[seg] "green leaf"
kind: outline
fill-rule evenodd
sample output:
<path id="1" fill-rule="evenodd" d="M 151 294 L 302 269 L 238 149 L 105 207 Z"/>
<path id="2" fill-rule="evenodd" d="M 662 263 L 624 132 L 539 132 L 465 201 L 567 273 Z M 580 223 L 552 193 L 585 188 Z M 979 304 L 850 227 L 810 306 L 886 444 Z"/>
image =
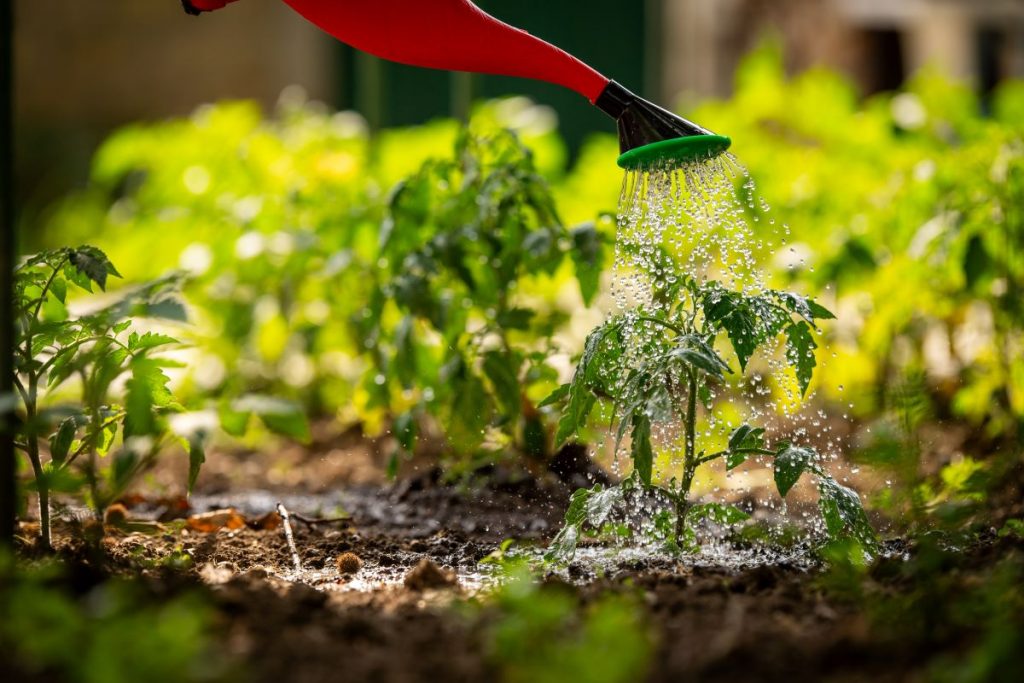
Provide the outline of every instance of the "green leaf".
<path id="1" fill-rule="evenodd" d="M 414 450 L 417 434 L 417 427 L 414 413 L 410 411 L 402 413 L 395 417 L 392 428 L 392 432 L 402 449 L 410 453 Z"/>
<path id="2" fill-rule="evenodd" d="M 468 370 L 455 379 L 452 386 L 453 398 L 446 423 L 447 436 L 454 448 L 461 452 L 468 453 L 476 449 L 484 441 L 484 431 L 491 418 L 492 406 L 482 381 L 473 373 Z"/>
<path id="3" fill-rule="evenodd" d="M 692 367 L 700 370 L 718 379 L 724 379 L 723 370 L 729 371 L 728 365 L 711 348 L 706 345 L 701 346 L 694 344 L 687 347 L 674 349 L 670 352 L 671 356 L 680 360 Z"/>
<path id="4" fill-rule="evenodd" d="M 830 477 L 825 476 L 819 479 L 819 506 L 830 537 L 835 538 L 846 532 L 850 533 L 866 548 L 873 552 L 877 547 L 877 539 L 864 511 L 859 495 L 851 489 L 840 484 Z"/>
<path id="5" fill-rule="evenodd" d="M 600 234 L 592 223 L 575 228 L 571 232 L 573 247 L 571 253 L 571 257 L 574 263 L 577 280 L 579 284 L 581 295 L 586 306 L 591 306 L 599 290 L 603 259 L 602 239 Z"/>
<path id="6" fill-rule="evenodd" d="M 244 436 L 247 430 L 249 421 L 251 417 L 251 413 L 233 409 L 230 403 L 225 402 L 219 408 L 218 413 L 221 428 L 228 434 L 232 436 L 239 437 Z"/>
<path id="7" fill-rule="evenodd" d="M 497 324 L 501 327 L 508 330 L 528 330 L 532 321 L 536 315 L 536 312 L 530 309 L 522 308 L 512 308 L 499 313 L 496 319 Z"/>
<path id="8" fill-rule="evenodd" d="M 690 523 L 695 524 L 706 519 L 718 524 L 727 525 L 736 524 L 750 519 L 750 515 L 734 506 L 716 503 L 707 503 L 694 506 L 689 512 L 686 519 Z"/>
<path id="9" fill-rule="evenodd" d="M 541 408 L 553 405 L 560 402 L 568 396 L 570 392 L 571 385 L 567 383 L 557 388 L 538 404 L 538 408 Z"/>
<path id="10" fill-rule="evenodd" d="M 607 522 L 615 508 L 623 502 L 625 493 L 621 487 L 613 486 L 602 490 L 593 490 L 587 500 L 586 507 L 586 521 L 596 529 L 600 529 Z"/>
<path id="11" fill-rule="evenodd" d="M 232 412 L 248 415 L 256 415 L 268 429 L 275 433 L 295 439 L 301 442 L 308 442 L 310 438 L 309 425 L 305 414 L 300 404 L 286 399 L 263 395 L 251 394 L 242 397 L 232 402 L 231 407 Z M 222 420 L 225 415 L 222 411 Z"/>
<path id="12" fill-rule="evenodd" d="M 518 377 L 519 364 L 511 354 L 496 350 L 487 352 L 484 357 L 482 368 L 485 375 L 492 385 L 496 402 L 506 417 L 511 420 L 517 419 L 521 409 L 521 392 Z"/>
<path id="13" fill-rule="evenodd" d="M 66 460 L 77 430 L 77 424 L 74 417 L 67 417 L 60 424 L 57 430 L 51 437 L 49 442 L 52 461 L 57 465 L 61 465 Z"/>
<path id="14" fill-rule="evenodd" d="M 127 382 L 125 403 L 126 415 L 124 423 L 125 437 L 152 435 L 159 431 L 154 409 L 169 407 L 173 401 L 173 396 L 167 387 L 169 379 L 162 369 L 161 363 L 157 360 L 144 357 L 134 357 L 130 364 L 132 376 Z"/>
<path id="15" fill-rule="evenodd" d="M 763 435 L 765 432 L 765 428 L 757 428 L 744 424 L 733 431 L 730 436 L 728 443 L 729 449 L 733 450 L 743 448 L 761 448 L 763 445 Z"/>
<path id="16" fill-rule="evenodd" d="M 61 304 L 66 303 L 67 285 L 67 281 L 59 276 L 55 277 L 50 286 L 50 291 Z"/>
<path id="17" fill-rule="evenodd" d="M 794 367 L 797 379 L 803 395 L 805 395 L 812 377 L 816 362 L 814 350 L 818 347 L 811 334 L 811 328 L 806 321 L 799 321 L 786 328 L 787 342 L 786 356 L 790 364 Z"/>
<path id="18" fill-rule="evenodd" d="M 105 254 L 97 248 L 89 246 L 83 246 L 71 251 L 69 258 L 71 265 L 90 280 L 98 284 L 101 290 L 105 290 L 108 275 L 120 276 Z"/>
<path id="19" fill-rule="evenodd" d="M 987 250 L 981 234 L 974 234 L 969 241 L 964 256 L 963 267 L 967 288 L 971 289 L 991 271 L 993 261 Z"/>
<path id="20" fill-rule="evenodd" d="M 830 319 L 835 319 L 836 316 L 828 309 L 811 299 L 807 299 L 807 304 L 811 312 L 812 316 L 815 320 Z"/>
<path id="21" fill-rule="evenodd" d="M 774 463 L 774 477 L 776 485 L 781 496 L 785 497 L 810 464 L 815 456 L 815 452 L 809 449 L 787 445 L 776 455 Z"/>
<path id="22" fill-rule="evenodd" d="M 763 448 L 764 444 L 763 436 L 766 431 L 762 428 L 755 428 L 745 424 L 734 430 L 730 436 L 728 444 L 729 451 L 726 455 L 726 464 L 727 470 L 733 469 L 746 461 L 748 454 L 743 452 L 735 452 L 741 449 L 752 449 Z"/>
<path id="23" fill-rule="evenodd" d="M 745 370 L 746 364 L 755 351 L 760 341 L 760 335 L 757 329 L 757 319 L 752 309 L 741 295 L 716 288 L 705 293 L 703 299 L 703 307 L 706 319 L 717 329 L 725 331 L 736 354 L 741 370 Z"/>
<path id="24" fill-rule="evenodd" d="M 401 320 L 394 331 L 394 345 L 395 351 L 393 359 L 393 366 L 396 376 L 404 389 L 412 388 L 417 380 L 417 366 L 416 349 L 413 338 L 414 317 L 406 314 Z"/>
<path id="25" fill-rule="evenodd" d="M 127 345 L 130 351 L 135 352 L 143 351 L 152 349 L 171 344 L 177 344 L 178 340 L 163 334 L 148 332 L 140 336 L 138 333 L 133 332 L 129 337 Z"/>
<path id="26" fill-rule="evenodd" d="M 651 486 L 653 462 L 653 453 L 651 441 L 651 425 L 650 420 L 644 413 L 634 416 L 633 423 L 631 453 L 635 470 L 642 483 L 647 486 Z"/>
<path id="27" fill-rule="evenodd" d="M 200 470 L 206 459 L 204 444 L 204 439 L 199 435 L 193 435 L 189 440 L 189 469 L 187 491 L 189 495 L 193 492 Z"/>
<path id="28" fill-rule="evenodd" d="M 568 508 L 565 515 L 565 524 L 553 540 L 545 556 L 549 561 L 569 562 L 575 554 L 581 526 L 586 520 L 589 500 L 591 496 L 602 491 L 602 487 L 598 485 L 591 489 L 578 489 L 572 494 Z"/>

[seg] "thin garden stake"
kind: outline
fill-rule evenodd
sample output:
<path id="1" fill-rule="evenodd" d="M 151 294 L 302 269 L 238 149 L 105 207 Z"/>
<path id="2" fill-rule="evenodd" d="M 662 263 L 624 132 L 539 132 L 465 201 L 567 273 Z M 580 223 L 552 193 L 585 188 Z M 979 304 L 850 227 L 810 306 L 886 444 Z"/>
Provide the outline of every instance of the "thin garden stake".
<path id="1" fill-rule="evenodd" d="M 14 437 L 16 424 L 13 379 L 14 368 L 13 269 L 16 245 L 15 227 L 13 160 L 13 17 L 12 0 L 0 0 L 0 548 L 13 546 L 16 511 L 16 467 Z"/>
<path id="2" fill-rule="evenodd" d="M 295 571 L 301 573 L 301 562 L 297 550 L 294 539 L 288 511 L 283 504 L 279 502 L 276 507 L 282 519 L 284 531 L 291 555 Z"/>

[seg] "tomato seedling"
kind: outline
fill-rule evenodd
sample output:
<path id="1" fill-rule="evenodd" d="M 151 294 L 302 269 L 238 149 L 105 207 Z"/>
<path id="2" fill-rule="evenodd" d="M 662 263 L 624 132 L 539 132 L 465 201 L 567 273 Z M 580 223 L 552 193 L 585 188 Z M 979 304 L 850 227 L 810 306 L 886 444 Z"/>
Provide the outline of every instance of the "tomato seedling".
<path id="1" fill-rule="evenodd" d="M 699 403 L 711 410 L 711 387 L 722 382 L 733 369 L 714 346 L 722 334 L 729 340 L 741 372 L 754 352 L 784 336 L 787 362 L 792 366 L 802 394 L 806 392 L 816 365 L 814 331 L 819 320 L 835 317 L 817 302 L 790 292 L 769 290 L 754 295 L 730 290 L 715 281 L 699 282 L 688 276 L 655 292 L 656 306 L 638 308 L 611 318 L 589 335 L 571 382 L 558 389 L 544 403 L 566 402 L 556 440 L 560 443 L 579 435 L 600 401 L 612 404 L 618 423 L 616 449 L 627 433 L 631 434 L 632 475 L 619 486 L 578 490 L 573 494 L 564 527 L 552 543 L 551 557 L 571 559 L 581 533 L 588 528 L 599 531 L 610 521 L 612 511 L 637 489 L 652 492 L 668 501 L 671 520 L 659 513 L 653 521 L 656 530 L 673 549 L 691 549 L 697 544 L 693 526 L 704 518 L 727 524 L 744 520 L 749 515 L 735 507 L 714 503 L 696 504 L 691 498 L 691 489 L 698 467 L 723 459 L 730 471 L 755 455 L 774 458 L 774 481 L 783 498 L 805 472 L 817 477 L 821 510 L 829 535 L 849 533 L 870 549 L 876 542 L 856 492 L 840 484 L 821 467 L 817 453 L 809 448 L 786 442 L 768 446 L 763 428 L 744 424 L 732 431 L 726 448 L 709 453 L 699 449 L 696 432 Z M 680 422 L 684 429 L 682 471 L 666 485 L 655 485 L 652 426 Z"/>

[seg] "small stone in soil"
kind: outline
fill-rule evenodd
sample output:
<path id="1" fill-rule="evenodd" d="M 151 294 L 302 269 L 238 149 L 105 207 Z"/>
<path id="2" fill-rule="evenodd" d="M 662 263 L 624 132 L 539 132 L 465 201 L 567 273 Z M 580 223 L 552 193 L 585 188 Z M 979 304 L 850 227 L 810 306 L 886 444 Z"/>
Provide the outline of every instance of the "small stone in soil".
<path id="1" fill-rule="evenodd" d="M 349 552 L 339 554 L 336 560 L 336 565 L 340 573 L 346 575 L 358 573 L 363 566 L 363 562 L 356 554 Z"/>
<path id="2" fill-rule="evenodd" d="M 424 558 L 405 576 L 404 585 L 411 590 L 419 591 L 458 586 L 457 578 L 453 572 L 439 567 L 428 558 Z"/>

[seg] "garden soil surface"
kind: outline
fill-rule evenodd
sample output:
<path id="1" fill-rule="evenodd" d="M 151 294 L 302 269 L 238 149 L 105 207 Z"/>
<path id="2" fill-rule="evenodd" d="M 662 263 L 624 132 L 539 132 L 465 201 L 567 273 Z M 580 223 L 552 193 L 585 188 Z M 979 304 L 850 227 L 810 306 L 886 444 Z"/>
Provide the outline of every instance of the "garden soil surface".
<path id="1" fill-rule="evenodd" d="M 589 474 L 584 467 L 567 467 L 555 475 L 516 481 L 491 471 L 488 486 L 444 486 L 430 470 L 389 483 L 371 480 L 378 455 L 371 446 L 347 445 L 325 455 L 296 450 L 268 462 L 255 453 L 213 458 L 190 508 L 180 499 L 128 498 L 126 521 L 116 508 L 103 529 L 100 555 L 81 539 L 101 533 L 98 521 L 58 523 L 54 540 L 59 552 L 102 574 L 143 575 L 156 596 L 200 589 L 215 606 L 217 650 L 228 655 L 241 672 L 241 681 L 306 683 L 372 681 L 390 682 L 489 681 L 501 678 L 487 650 L 488 609 L 474 599 L 486 578 L 477 564 L 508 537 L 540 546 L 556 533 L 572 487 Z M 599 577 L 580 567 L 546 577 L 542 590 L 569 592 L 582 607 L 607 592 L 638 594 L 657 647 L 649 681 L 913 681 L 932 655 L 872 630 L 872 623 L 855 601 L 837 599 L 821 587 L 820 572 L 806 563 L 785 561 L 737 568 L 697 566 L 681 561 L 626 561 Z M 296 573 L 275 502 L 280 500 L 292 511 L 291 524 L 303 571 Z M 1013 549 L 995 538 L 973 550 L 975 564 L 986 565 Z M 230 480 L 246 467 L 267 468 L 251 481 Z M 348 464 L 336 466 L 342 450 Z M 259 481 L 261 488 L 236 488 Z"/>

